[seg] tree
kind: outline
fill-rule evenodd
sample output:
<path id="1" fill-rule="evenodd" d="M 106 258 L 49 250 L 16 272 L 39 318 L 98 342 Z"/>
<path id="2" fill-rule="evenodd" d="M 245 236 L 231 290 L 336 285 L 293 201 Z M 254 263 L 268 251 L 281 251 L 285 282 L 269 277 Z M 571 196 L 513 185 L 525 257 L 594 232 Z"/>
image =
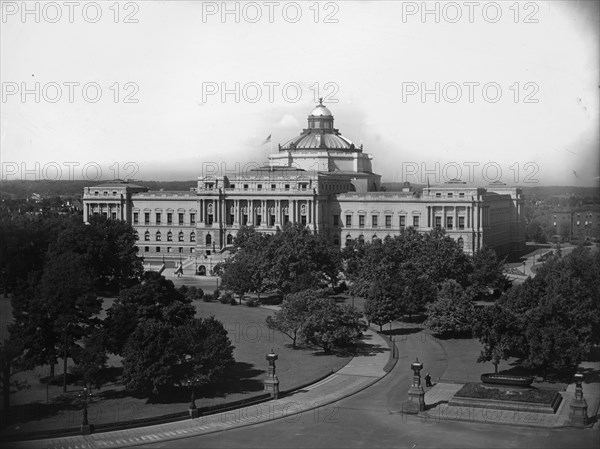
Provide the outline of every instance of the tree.
<path id="1" fill-rule="evenodd" d="M 26 366 L 22 362 L 22 356 L 25 350 L 22 341 L 11 336 L 8 340 L 0 341 L 0 387 L 2 391 L 3 417 L 5 421 L 8 421 L 10 402 L 10 395 L 12 391 L 24 389 L 28 387 L 27 381 L 17 381 L 12 379 L 14 375 L 26 370 Z"/>
<path id="2" fill-rule="evenodd" d="M 333 347 L 342 347 L 355 344 L 362 336 L 362 332 L 366 329 L 366 325 L 361 321 L 361 314 L 354 307 L 347 305 L 336 305 L 332 299 L 328 298 L 319 298 L 312 300 L 309 304 L 308 316 L 302 330 L 303 335 L 307 342 L 311 343 L 323 349 L 325 353 L 329 353 Z"/>
<path id="3" fill-rule="evenodd" d="M 123 363 L 123 379 L 128 389 L 142 393 L 156 395 L 175 385 L 183 385 L 188 382 L 196 384 L 208 382 L 224 372 L 229 363 L 233 362 L 233 347 L 222 324 L 213 317 L 202 319 L 190 319 L 180 325 L 163 322 L 152 319 L 139 323 L 125 345 Z"/>
<path id="4" fill-rule="evenodd" d="M 23 357 L 23 362 L 30 368 L 43 364 L 50 364 L 52 377 L 54 373 L 54 367 L 59 356 L 63 358 L 64 381 L 63 388 L 66 392 L 66 374 L 67 358 L 72 357 L 79 349 L 79 341 L 91 331 L 91 326 L 98 321 L 96 317 L 101 308 L 101 300 L 92 292 L 92 280 L 84 258 L 73 252 L 56 254 L 47 261 L 41 278 L 34 277 L 13 296 L 12 302 L 14 322 L 10 327 L 10 332 L 22 341 L 27 349 Z"/>
<path id="5" fill-rule="evenodd" d="M 375 283 L 372 287 L 367 297 L 364 308 L 365 315 L 369 321 L 379 326 L 380 333 L 382 330 L 382 326 L 398 318 L 402 312 L 400 302 L 396 296 L 379 283 Z"/>
<path id="6" fill-rule="evenodd" d="M 452 335 L 470 333 L 472 327 L 475 310 L 472 300 L 459 284 L 455 281 L 449 280 L 442 284 L 441 289 L 438 294 L 436 301 L 427 305 L 427 311 L 428 317 L 424 325 L 434 333 L 442 337 Z"/>
<path id="7" fill-rule="evenodd" d="M 509 287 L 510 283 L 503 272 L 504 261 L 497 258 L 495 251 L 490 248 L 484 247 L 474 253 L 472 257 L 473 265 L 473 269 L 469 277 L 468 285 L 475 298 L 484 298 L 490 296 L 490 292 L 493 292 L 497 290 L 504 291 Z"/>
<path id="8" fill-rule="evenodd" d="M 299 224 L 288 224 L 270 238 L 264 254 L 264 264 L 262 268 L 265 275 L 265 284 L 268 289 L 277 290 L 285 294 L 335 284 L 341 266 L 339 252 L 336 248 L 330 246 L 323 236 L 313 233 L 307 228 Z"/>
<path id="9" fill-rule="evenodd" d="M 297 338 L 301 333 L 304 325 L 308 317 L 309 311 L 309 303 L 317 298 L 324 298 L 323 293 L 312 290 L 306 290 L 304 291 L 288 294 L 282 302 L 281 309 L 277 311 L 273 317 L 267 317 L 266 321 L 269 328 L 277 330 L 281 332 L 292 340 L 292 348 L 296 349 Z"/>
<path id="10" fill-rule="evenodd" d="M 82 348 L 75 357 L 76 371 L 80 373 L 85 384 L 91 386 L 93 383 L 98 389 L 104 380 L 104 372 L 108 358 L 104 344 L 104 336 L 100 327 L 98 327 L 93 330 L 88 337 L 84 338 Z"/>
<path id="11" fill-rule="evenodd" d="M 157 272 L 145 272 L 142 283 L 131 288 L 123 290 L 112 306 L 107 312 L 107 316 L 104 322 L 106 345 L 108 351 L 115 354 L 121 355 L 128 338 L 132 335 L 139 323 L 150 320 L 167 323 L 174 326 L 179 326 L 195 316 L 195 310 L 190 298 L 183 295 L 175 288 L 173 282 L 166 279 Z"/>
<path id="12" fill-rule="evenodd" d="M 473 336 L 479 340 L 483 347 L 479 356 L 476 362 L 485 362 L 492 361 L 495 368 L 495 373 L 498 373 L 498 365 L 501 360 L 506 360 L 515 349 L 521 340 L 519 327 L 515 318 L 508 309 L 496 304 L 491 306 L 482 308 L 476 315 L 472 327 Z"/>

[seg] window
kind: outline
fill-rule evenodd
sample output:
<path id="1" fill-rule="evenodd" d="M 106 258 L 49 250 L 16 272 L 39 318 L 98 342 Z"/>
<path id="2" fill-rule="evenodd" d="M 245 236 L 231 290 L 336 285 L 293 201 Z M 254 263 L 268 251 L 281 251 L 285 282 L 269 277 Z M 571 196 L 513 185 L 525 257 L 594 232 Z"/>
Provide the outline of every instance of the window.
<path id="1" fill-rule="evenodd" d="M 339 215 L 333 215 L 333 226 L 339 226 Z"/>
<path id="2" fill-rule="evenodd" d="M 161 237 L 162 239 L 160 231 L 157 231 L 155 236 L 155 240 L 157 241 L 161 241 Z"/>
<path id="3" fill-rule="evenodd" d="M 301 183 L 300 182 L 299 187 L 301 190 L 306 190 L 308 185 L 305 183 Z"/>
<path id="4" fill-rule="evenodd" d="M 139 214 L 138 212 L 134 212 L 133 215 L 133 222 L 134 224 L 138 224 L 139 220 Z"/>
<path id="5" fill-rule="evenodd" d="M 301 224 L 304 226 L 306 226 L 307 222 L 307 217 L 306 215 L 302 215 L 301 218 Z"/>
<path id="6" fill-rule="evenodd" d="M 184 240 L 184 234 L 181 230 L 178 235 L 178 240 L 179 242 L 183 242 Z"/>
<path id="7" fill-rule="evenodd" d="M 442 224 L 442 217 L 440 216 L 436 216 L 435 219 L 435 227 L 437 228 L 441 228 Z"/>
<path id="8" fill-rule="evenodd" d="M 144 224 L 148 225 L 149 223 L 150 225 L 150 213 L 144 213 Z"/>
<path id="9" fill-rule="evenodd" d="M 167 234 L 167 241 L 169 242 L 173 241 L 173 238 L 172 233 L 170 230 Z"/>
<path id="10" fill-rule="evenodd" d="M 113 191 L 112 194 L 113 196 L 117 196 L 117 192 L 115 191 Z"/>
<path id="11" fill-rule="evenodd" d="M 376 215 L 372 215 L 372 226 L 373 228 L 377 228 L 378 226 L 378 216 Z"/>
<path id="12" fill-rule="evenodd" d="M 171 253 L 172 251 L 172 247 L 167 247 L 167 253 Z"/>
<path id="13" fill-rule="evenodd" d="M 262 184 L 258 184 L 257 186 L 258 190 L 262 190 L 262 186 L 263 188 Z"/>
<path id="14" fill-rule="evenodd" d="M 465 196 L 464 192 L 460 192 L 462 193 L 459 193 L 459 198 L 464 198 Z"/>
<path id="15" fill-rule="evenodd" d="M 167 223 L 168 225 L 172 225 L 173 217 L 173 213 L 167 213 Z"/>
<path id="16" fill-rule="evenodd" d="M 451 216 L 447 216 L 446 219 L 447 220 L 446 224 L 446 228 L 449 229 L 453 229 L 453 218 L 455 218 Z"/>
<path id="17" fill-rule="evenodd" d="M 190 242 L 194 242 L 196 241 L 196 237 L 194 232 L 193 231 L 190 235 Z"/>
<path id="18" fill-rule="evenodd" d="M 465 217 L 461 216 L 459 217 L 458 218 L 458 228 L 460 229 L 464 229 L 465 227 Z"/>
<path id="19" fill-rule="evenodd" d="M 276 184 L 271 184 L 271 190 L 275 190 L 276 188 Z"/>
<path id="20" fill-rule="evenodd" d="M 352 225 L 352 215 L 346 215 L 346 225 L 347 227 L 351 227 Z"/>
<path id="21" fill-rule="evenodd" d="M 206 245 L 208 246 L 212 244 L 212 236 L 209 234 L 207 234 L 205 240 Z"/>
<path id="22" fill-rule="evenodd" d="M 150 232 L 148 231 L 146 231 L 144 235 L 144 240 L 146 241 L 150 241 Z"/>
<path id="23" fill-rule="evenodd" d="M 212 214 L 208 214 L 207 217 L 207 223 L 208 225 L 212 225 L 213 223 L 213 216 Z"/>
<path id="24" fill-rule="evenodd" d="M 184 213 L 179 213 L 178 216 L 178 223 L 179 225 L 183 225 L 184 223 Z"/>
<path id="25" fill-rule="evenodd" d="M 157 213 L 155 214 L 156 220 L 156 224 L 159 225 L 161 224 L 161 213 Z"/>
<path id="26" fill-rule="evenodd" d="M 364 228 L 365 224 L 365 216 L 363 215 L 359 215 L 359 226 L 360 228 Z"/>
<path id="27" fill-rule="evenodd" d="M 269 216 L 269 226 L 273 227 L 275 224 L 275 215 L 271 214 Z"/>
<path id="28" fill-rule="evenodd" d="M 435 196 L 437 197 L 435 198 L 441 198 L 441 193 L 440 192 L 436 192 Z"/>
<path id="29" fill-rule="evenodd" d="M 182 253 L 183 251 L 183 247 L 179 247 L 178 250 L 179 253 Z"/>
<path id="30" fill-rule="evenodd" d="M 338 238 L 334 238 L 333 243 L 334 245 L 339 246 L 339 240 Z"/>
<path id="31" fill-rule="evenodd" d="M 345 241 L 345 245 L 348 246 L 352 243 L 352 239 L 349 233 L 346 237 Z"/>
<path id="32" fill-rule="evenodd" d="M 399 218 L 399 222 L 400 228 L 404 228 L 406 225 L 406 216 L 402 215 Z"/>
<path id="33" fill-rule="evenodd" d="M 158 246 L 157 245 L 156 250 L 157 253 L 161 252 L 161 248 Z"/>
<path id="34" fill-rule="evenodd" d="M 290 188 L 290 184 L 285 184 L 284 188 L 286 189 L 284 190 L 289 190 Z"/>
<path id="35" fill-rule="evenodd" d="M 413 216 L 413 227 L 418 228 L 419 226 L 420 221 L 420 217 L 418 216 Z"/>
<path id="36" fill-rule="evenodd" d="M 453 197 L 453 193 L 450 192 L 447 194 L 448 198 L 452 198 Z"/>
<path id="37" fill-rule="evenodd" d="M 147 246 L 144 247 L 144 252 L 149 252 L 149 247 Z"/>
<path id="38" fill-rule="evenodd" d="M 196 214 L 194 213 L 190 213 L 190 225 L 195 225 L 196 221 Z"/>
<path id="39" fill-rule="evenodd" d="M 230 234 L 227 235 L 227 239 L 226 241 L 228 245 L 234 244 L 233 243 L 233 236 Z"/>
<path id="40" fill-rule="evenodd" d="M 463 249 L 464 247 L 464 240 L 461 236 L 458 240 L 458 244 L 459 248 Z"/>
<path id="41" fill-rule="evenodd" d="M 256 226 L 260 226 L 261 225 L 262 217 L 261 215 L 256 215 Z"/>
<path id="42" fill-rule="evenodd" d="M 244 184 L 243 187 L 244 190 L 248 190 L 249 186 L 248 184 Z"/>
<path id="43" fill-rule="evenodd" d="M 117 216 L 116 212 L 112 212 L 111 215 L 111 217 L 114 221 L 117 217 Z"/>
<path id="44" fill-rule="evenodd" d="M 108 196 L 108 191 L 104 191 L 103 194 L 103 196 Z"/>
<path id="45" fill-rule="evenodd" d="M 386 215 L 385 218 L 385 227 L 387 228 L 391 228 L 392 224 L 392 216 L 390 215 Z"/>

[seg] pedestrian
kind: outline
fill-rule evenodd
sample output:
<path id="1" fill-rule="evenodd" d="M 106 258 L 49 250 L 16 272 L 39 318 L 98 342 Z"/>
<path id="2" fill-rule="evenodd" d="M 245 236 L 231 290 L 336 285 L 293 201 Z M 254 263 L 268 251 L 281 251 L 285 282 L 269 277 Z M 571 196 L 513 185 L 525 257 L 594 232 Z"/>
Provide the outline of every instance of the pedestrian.
<path id="1" fill-rule="evenodd" d="M 429 373 L 428 372 L 425 376 L 425 379 L 426 387 L 431 387 L 433 386 L 431 382 L 431 377 Z"/>

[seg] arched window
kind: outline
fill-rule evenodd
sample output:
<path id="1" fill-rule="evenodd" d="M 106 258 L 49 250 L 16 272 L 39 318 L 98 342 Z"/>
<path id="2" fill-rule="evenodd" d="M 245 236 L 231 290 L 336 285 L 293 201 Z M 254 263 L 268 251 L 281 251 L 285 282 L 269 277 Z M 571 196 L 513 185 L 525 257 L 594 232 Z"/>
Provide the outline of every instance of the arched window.
<path id="1" fill-rule="evenodd" d="M 345 244 L 346 246 L 350 246 L 350 245 L 352 242 L 352 238 L 349 233 L 346 237 Z"/>
<path id="2" fill-rule="evenodd" d="M 190 242 L 195 242 L 196 240 L 195 232 L 192 232 L 190 235 Z"/>
<path id="3" fill-rule="evenodd" d="M 228 245 L 234 244 L 233 243 L 233 236 L 230 234 L 227 235 L 227 239 L 226 241 Z"/>
<path id="4" fill-rule="evenodd" d="M 464 249 L 464 240 L 461 236 L 457 241 L 459 248 Z"/>
<path id="5" fill-rule="evenodd" d="M 362 244 L 364 241 L 364 236 L 361 234 L 358 238 L 358 239 Z"/>
<path id="6" fill-rule="evenodd" d="M 183 231 L 180 231 L 178 235 L 178 238 L 179 242 L 183 242 L 184 240 L 184 235 Z"/>
<path id="7" fill-rule="evenodd" d="M 136 241 L 140 240 L 139 239 L 139 235 L 138 231 L 134 231 L 134 236 Z"/>
<path id="8" fill-rule="evenodd" d="M 173 238 L 172 233 L 170 230 L 167 234 L 167 241 L 171 242 L 172 240 L 173 242 Z"/>
<path id="9" fill-rule="evenodd" d="M 150 241 L 150 232 L 148 231 L 147 230 L 144 234 L 144 240 L 146 241 Z"/>
<path id="10" fill-rule="evenodd" d="M 161 235 L 160 231 L 157 231 L 155 237 L 156 237 L 156 241 L 161 241 Z"/>
<path id="11" fill-rule="evenodd" d="M 337 238 L 336 237 L 333 241 L 334 245 L 338 246 L 339 244 L 339 239 Z"/>
<path id="12" fill-rule="evenodd" d="M 206 237 L 205 242 L 206 240 L 206 245 L 211 245 L 212 243 L 212 236 L 209 234 L 207 234 Z"/>

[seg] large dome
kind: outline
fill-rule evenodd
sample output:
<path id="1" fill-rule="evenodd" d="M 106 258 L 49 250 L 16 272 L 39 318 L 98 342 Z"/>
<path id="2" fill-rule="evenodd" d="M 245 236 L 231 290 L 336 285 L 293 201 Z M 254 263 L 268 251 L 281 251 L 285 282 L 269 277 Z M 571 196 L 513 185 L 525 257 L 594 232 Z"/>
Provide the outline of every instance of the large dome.
<path id="1" fill-rule="evenodd" d="M 308 117 L 308 128 L 304 129 L 300 135 L 288 141 L 279 147 L 280 150 L 321 149 L 356 151 L 355 145 L 347 138 L 341 135 L 338 129 L 333 128 L 334 117 L 331 112 L 322 102 L 323 98 L 320 98 L 319 104 L 313 109 Z"/>

